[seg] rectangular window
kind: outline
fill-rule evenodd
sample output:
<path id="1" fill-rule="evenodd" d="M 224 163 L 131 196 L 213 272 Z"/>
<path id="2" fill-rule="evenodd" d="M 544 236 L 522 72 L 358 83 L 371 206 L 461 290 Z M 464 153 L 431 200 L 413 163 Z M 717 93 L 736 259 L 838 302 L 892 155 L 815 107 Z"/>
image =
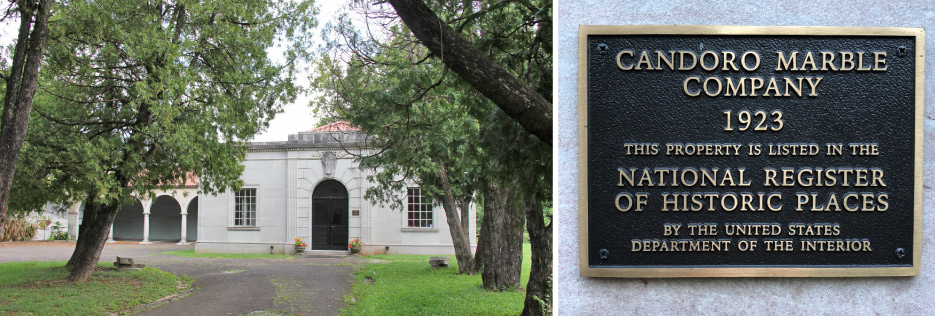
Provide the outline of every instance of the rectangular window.
<path id="1" fill-rule="evenodd" d="M 408 188 L 408 201 L 407 205 L 408 223 L 408 227 L 429 228 L 433 227 L 433 218 L 432 201 L 429 197 L 422 195 L 422 188 Z"/>
<path id="2" fill-rule="evenodd" d="M 256 188 L 244 188 L 235 193 L 235 203 L 234 226 L 241 226 L 252 227 L 256 226 Z"/>

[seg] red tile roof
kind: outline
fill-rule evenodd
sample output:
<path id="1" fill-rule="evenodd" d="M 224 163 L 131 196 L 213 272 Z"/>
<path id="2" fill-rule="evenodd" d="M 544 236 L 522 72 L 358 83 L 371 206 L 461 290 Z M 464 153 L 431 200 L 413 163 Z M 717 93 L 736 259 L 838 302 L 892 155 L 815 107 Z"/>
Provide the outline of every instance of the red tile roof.
<path id="1" fill-rule="evenodd" d="M 311 129 L 306 132 L 313 132 L 334 131 L 359 131 L 360 128 L 352 125 L 348 122 L 344 121 L 340 121 Z"/>
<path id="2" fill-rule="evenodd" d="M 184 185 L 179 185 L 177 181 L 173 181 L 168 184 L 172 187 L 183 188 L 197 188 L 199 184 L 199 179 L 198 175 L 192 172 L 188 172 L 185 177 L 185 181 Z M 158 186 L 162 186 L 161 182 Z M 182 179 L 177 179 L 180 180 Z"/>
<path id="3" fill-rule="evenodd" d="M 185 187 L 192 187 L 197 188 L 199 183 L 199 179 L 197 174 L 192 173 L 188 173 L 186 179 L 184 186 Z"/>

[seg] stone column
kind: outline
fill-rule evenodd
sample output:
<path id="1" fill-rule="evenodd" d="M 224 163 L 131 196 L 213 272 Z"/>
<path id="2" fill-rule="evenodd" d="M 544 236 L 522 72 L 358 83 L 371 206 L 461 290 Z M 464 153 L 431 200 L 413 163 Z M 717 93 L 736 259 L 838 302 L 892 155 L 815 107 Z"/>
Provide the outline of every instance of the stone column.
<path id="1" fill-rule="evenodd" d="M 77 239 L 78 235 L 79 227 L 79 216 L 80 202 L 71 206 L 68 210 L 68 235 L 70 239 Z"/>
<path id="2" fill-rule="evenodd" d="M 143 203 L 144 209 L 143 215 L 144 215 L 143 239 L 139 244 L 151 244 L 151 241 L 149 240 L 150 222 L 149 218 L 152 205 L 149 200 L 148 200 Z"/>
<path id="3" fill-rule="evenodd" d="M 187 231 L 187 208 L 182 210 L 181 217 L 181 236 L 180 241 L 177 245 L 185 245 L 189 244 L 186 239 L 187 239 L 187 235 L 186 237 Z"/>
<path id="4" fill-rule="evenodd" d="M 108 236 L 106 243 L 115 243 L 115 240 L 113 239 L 114 231 L 114 226 L 115 225 L 111 224 Z"/>
<path id="5" fill-rule="evenodd" d="M 371 204 L 366 202 L 363 197 L 363 195 L 369 188 L 369 181 L 367 181 L 368 171 L 358 167 L 357 169 L 359 173 L 358 179 L 361 197 L 360 213 L 361 225 L 361 240 L 369 243 L 374 242 L 372 234 L 372 217 L 371 219 L 372 209 Z M 402 214 L 405 218 L 405 213 Z"/>
<path id="6" fill-rule="evenodd" d="M 297 202 L 298 162 L 297 152 L 289 152 L 289 156 L 287 162 L 287 169 L 286 188 L 287 192 L 286 209 L 286 225 L 284 242 L 288 244 L 292 242 L 298 235 L 298 227 Z M 284 253 L 289 253 L 288 250 Z"/>

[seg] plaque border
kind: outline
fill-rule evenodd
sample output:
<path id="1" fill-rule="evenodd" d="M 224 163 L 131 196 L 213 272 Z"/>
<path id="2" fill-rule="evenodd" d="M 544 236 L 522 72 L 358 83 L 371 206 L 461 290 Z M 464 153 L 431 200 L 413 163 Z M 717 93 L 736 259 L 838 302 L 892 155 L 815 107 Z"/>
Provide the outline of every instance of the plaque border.
<path id="1" fill-rule="evenodd" d="M 922 200 L 923 189 L 924 99 L 924 73 L 925 33 L 923 28 L 884 27 L 816 26 L 717 26 L 695 25 L 674 26 L 670 25 L 579 25 L 578 32 L 578 223 L 579 269 L 582 277 L 661 278 L 730 277 L 864 277 L 887 276 L 919 276 L 921 263 L 923 211 Z M 587 77 L 587 39 L 589 35 L 776 35 L 821 36 L 906 36 L 915 38 L 916 48 L 913 52 L 916 62 L 914 69 L 915 75 L 915 114 L 913 251 L 912 265 L 907 267 L 746 267 L 662 268 L 658 267 L 636 268 L 591 268 L 588 261 L 588 198 Z"/>

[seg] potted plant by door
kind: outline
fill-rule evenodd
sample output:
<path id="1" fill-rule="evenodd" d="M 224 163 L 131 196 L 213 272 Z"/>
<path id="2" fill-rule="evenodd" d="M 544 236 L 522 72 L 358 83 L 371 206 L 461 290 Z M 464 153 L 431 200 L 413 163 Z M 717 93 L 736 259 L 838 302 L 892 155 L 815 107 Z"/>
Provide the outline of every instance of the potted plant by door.
<path id="1" fill-rule="evenodd" d="M 352 254 L 357 254 L 361 251 L 361 247 L 365 244 L 358 239 L 360 238 L 356 238 L 352 240 L 351 240 L 349 244 L 348 245 L 351 250 Z"/>
<path id="2" fill-rule="evenodd" d="M 302 253 L 306 249 L 307 245 L 302 239 L 301 237 L 297 237 L 299 238 L 295 238 L 295 243 L 294 245 L 296 253 Z"/>

